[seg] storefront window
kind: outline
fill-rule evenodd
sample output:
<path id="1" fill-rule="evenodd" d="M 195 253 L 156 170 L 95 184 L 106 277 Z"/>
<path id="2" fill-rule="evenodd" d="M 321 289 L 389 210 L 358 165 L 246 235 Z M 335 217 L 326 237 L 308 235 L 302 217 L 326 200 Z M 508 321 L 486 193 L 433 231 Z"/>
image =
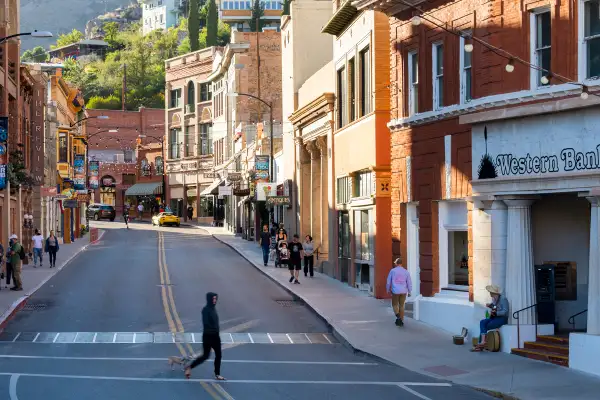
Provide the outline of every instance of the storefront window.
<path id="1" fill-rule="evenodd" d="M 162 175 L 163 173 L 163 158 L 161 157 L 156 157 L 155 160 L 155 174 L 158 175 Z"/>
<path id="2" fill-rule="evenodd" d="M 355 259 L 368 261 L 372 260 L 372 237 L 370 231 L 370 210 L 358 210 L 360 211 L 355 211 L 354 216 L 355 252 Z"/>
<path id="3" fill-rule="evenodd" d="M 468 235 L 466 231 L 450 231 L 448 235 L 448 283 L 451 285 L 455 285 L 468 286 Z"/>
<path id="4" fill-rule="evenodd" d="M 340 270 L 340 280 L 343 282 L 348 282 L 348 273 L 350 253 L 350 241 L 351 239 L 350 232 L 349 212 L 345 211 L 341 211 L 338 215 L 338 254 Z"/>
<path id="5" fill-rule="evenodd" d="M 66 136 L 62 136 L 60 137 L 59 138 L 59 162 L 68 162 L 68 153 L 67 138 Z"/>
<path id="6" fill-rule="evenodd" d="M 214 213 L 214 197 L 212 196 L 201 196 L 200 199 L 200 208 L 198 217 L 213 217 Z"/>

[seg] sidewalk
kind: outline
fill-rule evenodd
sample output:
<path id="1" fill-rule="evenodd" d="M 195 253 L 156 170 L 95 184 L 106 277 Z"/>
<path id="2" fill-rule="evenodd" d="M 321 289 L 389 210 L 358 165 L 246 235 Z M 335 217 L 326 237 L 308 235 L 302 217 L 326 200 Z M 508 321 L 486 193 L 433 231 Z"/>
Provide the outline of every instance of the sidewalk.
<path id="1" fill-rule="evenodd" d="M 453 344 L 451 334 L 410 318 L 402 329 L 393 325 L 394 315 L 389 303 L 369 296 L 325 275 L 317 273 L 313 279 L 301 277 L 301 285 L 288 284 L 289 274 L 287 270 L 274 268 L 271 262 L 269 267 L 263 267 L 262 254 L 256 242 L 249 242 L 234 236 L 222 228 L 199 226 L 213 235 L 216 239 L 233 248 L 262 272 L 300 298 L 311 308 L 329 323 L 338 335 L 356 350 L 368 353 L 413 371 L 456 383 L 510 396 L 523 400 L 555 399 L 586 400 L 598 399 L 600 391 L 600 378 L 565 368 L 503 353 L 470 353 L 470 345 L 458 346 Z"/>
<path id="2" fill-rule="evenodd" d="M 19 292 L 12 291 L 5 287 L 7 282 L 4 278 L 1 282 L 0 301 L 0 332 L 11 317 L 24 306 L 28 298 L 56 274 L 62 270 L 67 264 L 90 245 L 89 238 L 89 233 L 85 237 L 81 238 L 70 244 L 63 244 L 61 239 L 59 252 L 57 253 L 56 268 L 49 269 L 49 261 L 48 254 L 44 252 L 44 264 L 43 268 L 33 268 L 33 260 L 30 260 L 28 265 L 22 265 L 22 280 L 24 290 Z M 100 230 L 98 241 L 102 238 L 104 231 Z"/>

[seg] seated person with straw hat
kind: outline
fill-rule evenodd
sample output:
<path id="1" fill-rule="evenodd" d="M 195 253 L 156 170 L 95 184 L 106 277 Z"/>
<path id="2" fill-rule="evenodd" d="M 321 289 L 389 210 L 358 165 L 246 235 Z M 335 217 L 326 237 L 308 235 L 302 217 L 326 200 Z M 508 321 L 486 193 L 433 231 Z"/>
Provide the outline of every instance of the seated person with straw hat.
<path id="1" fill-rule="evenodd" d="M 509 304 L 507 298 L 501 294 L 501 288 L 495 285 L 489 285 L 485 288 L 490 294 L 493 302 L 486 304 L 486 307 L 490 309 L 488 317 L 480 321 L 480 343 L 474 347 L 471 351 L 482 351 L 486 345 L 486 335 L 488 331 L 499 328 L 508 323 Z"/>

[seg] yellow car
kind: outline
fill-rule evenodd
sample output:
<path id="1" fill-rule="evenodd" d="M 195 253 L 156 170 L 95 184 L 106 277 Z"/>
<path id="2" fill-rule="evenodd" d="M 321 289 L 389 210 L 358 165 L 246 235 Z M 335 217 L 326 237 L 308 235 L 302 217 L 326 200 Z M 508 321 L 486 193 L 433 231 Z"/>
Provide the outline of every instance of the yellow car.
<path id="1" fill-rule="evenodd" d="M 172 213 L 170 212 L 162 212 L 152 217 L 152 226 L 156 225 L 160 226 L 167 225 L 171 225 L 180 226 L 180 218 Z"/>

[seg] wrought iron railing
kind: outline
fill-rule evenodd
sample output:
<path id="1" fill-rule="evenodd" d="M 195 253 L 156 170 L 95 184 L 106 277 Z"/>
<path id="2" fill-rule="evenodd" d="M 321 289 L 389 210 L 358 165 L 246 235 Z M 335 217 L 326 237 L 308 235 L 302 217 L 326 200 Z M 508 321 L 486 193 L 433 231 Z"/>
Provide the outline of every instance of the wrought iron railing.
<path id="1" fill-rule="evenodd" d="M 517 332 L 518 346 L 519 350 L 521 348 L 520 335 L 520 325 L 519 314 L 524 311 L 534 308 L 535 308 L 534 312 L 535 330 L 535 336 L 537 339 L 538 331 L 538 325 L 537 310 L 536 308 L 538 304 L 537 303 L 532 305 L 516 311 L 513 313 L 513 317 L 517 322 Z"/>
<path id="2" fill-rule="evenodd" d="M 575 318 L 580 315 L 586 313 L 587 313 L 588 310 L 586 309 L 584 310 L 579 312 L 569 317 L 568 322 L 568 323 L 572 325 L 573 330 L 575 330 Z"/>

